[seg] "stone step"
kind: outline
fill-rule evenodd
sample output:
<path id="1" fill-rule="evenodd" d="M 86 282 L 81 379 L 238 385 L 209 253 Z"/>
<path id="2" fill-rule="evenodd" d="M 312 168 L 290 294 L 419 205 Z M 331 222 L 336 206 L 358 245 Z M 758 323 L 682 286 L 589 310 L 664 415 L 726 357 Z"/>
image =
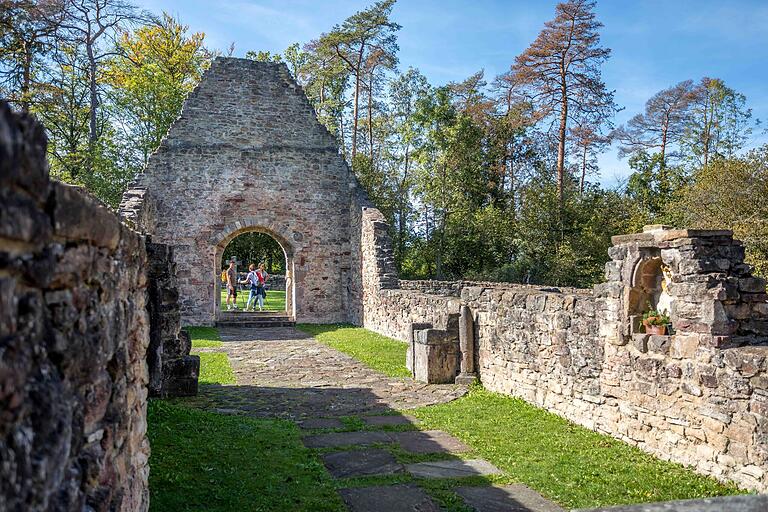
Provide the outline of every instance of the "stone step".
<path id="1" fill-rule="evenodd" d="M 245 319 L 243 320 L 230 320 L 218 321 L 215 323 L 215 327 L 235 328 L 264 328 L 287 327 L 295 327 L 295 321 L 291 320 L 271 320 L 267 319 L 263 320 L 251 320 Z"/>

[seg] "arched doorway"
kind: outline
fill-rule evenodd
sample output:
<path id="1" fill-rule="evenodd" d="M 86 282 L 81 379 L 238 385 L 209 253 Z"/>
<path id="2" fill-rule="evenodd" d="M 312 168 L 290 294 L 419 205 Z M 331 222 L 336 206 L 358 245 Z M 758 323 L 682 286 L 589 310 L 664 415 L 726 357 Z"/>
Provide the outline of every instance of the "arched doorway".
<path id="1" fill-rule="evenodd" d="M 277 314 L 286 314 L 291 318 L 295 318 L 296 302 L 293 248 L 286 240 L 267 228 L 256 226 L 249 226 L 236 229 L 220 241 L 215 247 L 214 261 L 215 265 L 214 278 L 215 282 L 213 298 L 214 317 L 219 318 L 222 312 L 227 311 L 226 302 L 226 288 L 220 279 L 221 271 L 234 259 L 240 280 L 244 279 L 250 264 L 264 263 L 270 276 L 267 288 L 267 298 L 265 302 L 265 311 Z M 240 312 L 244 309 L 249 291 L 246 285 L 238 290 L 238 304 Z"/>

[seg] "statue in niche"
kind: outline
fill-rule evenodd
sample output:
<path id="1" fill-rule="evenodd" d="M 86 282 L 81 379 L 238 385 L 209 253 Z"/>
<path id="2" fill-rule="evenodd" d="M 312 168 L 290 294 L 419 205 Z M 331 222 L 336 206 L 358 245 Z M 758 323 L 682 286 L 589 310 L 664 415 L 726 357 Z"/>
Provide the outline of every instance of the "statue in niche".
<path id="1" fill-rule="evenodd" d="M 670 315 L 673 299 L 668 290 L 669 285 L 672 280 L 672 276 L 670 268 L 662 263 L 661 268 L 660 285 L 661 291 L 659 294 L 655 310 L 666 315 Z"/>

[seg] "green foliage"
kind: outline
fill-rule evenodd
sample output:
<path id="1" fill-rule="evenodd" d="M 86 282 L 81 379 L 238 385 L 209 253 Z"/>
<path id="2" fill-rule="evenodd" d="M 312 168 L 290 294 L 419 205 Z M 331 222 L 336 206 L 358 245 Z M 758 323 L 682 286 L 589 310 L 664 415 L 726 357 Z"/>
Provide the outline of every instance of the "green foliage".
<path id="1" fill-rule="evenodd" d="M 142 26 L 132 33 L 124 33 L 118 44 L 118 56 L 110 60 L 105 73 L 105 77 L 112 89 L 112 110 L 127 128 L 126 133 L 130 148 L 137 153 L 137 167 L 143 166 L 152 152 L 159 146 L 161 140 L 180 113 L 183 101 L 196 85 L 210 62 L 211 55 L 203 47 L 204 33 L 188 34 L 188 27 L 164 12 L 158 24 Z"/>
<path id="2" fill-rule="evenodd" d="M 629 179 L 626 189 L 626 195 L 632 210 L 631 218 L 628 228 L 632 233 L 641 231 L 644 224 L 662 224 L 677 225 L 680 221 L 669 207 L 676 199 L 680 190 L 686 183 L 688 176 L 683 168 L 664 164 L 660 152 L 650 155 L 644 152 L 639 152 L 630 157 L 629 164 L 633 171 Z"/>
<path id="3" fill-rule="evenodd" d="M 735 494 L 740 492 L 734 485 L 720 483 L 676 464 L 662 461 L 622 442 L 575 425 L 564 419 L 535 407 L 519 399 L 496 394 L 476 386 L 467 396 L 450 403 L 418 409 L 412 413 L 422 421 L 421 428 L 445 430 L 465 442 L 481 457 L 489 461 L 507 473 L 513 481 L 524 483 L 548 498 L 567 508 L 586 508 Z"/>
<path id="4" fill-rule="evenodd" d="M 286 257 L 282 248 L 278 242 L 268 234 L 255 232 L 249 232 L 240 235 L 233 239 L 225 249 L 222 258 L 222 269 L 233 256 L 245 264 L 238 267 L 238 271 L 247 271 L 248 265 L 252 263 L 257 265 L 264 262 L 268 274 L 285 274 Z"/>
<path id="5" fill-rule="evenodd" d="M 680 218 L 679 225 L 709 229 L 733 229 L 735 237 L 743 241 L 746 247 L 747 261 L 754 265 L 760 275 L 768 277 L 768 183 L 768 145 L 764 145 L 740 157 L 718 159 L 707 166 L 695 172 L 688 185 L 680 190 L 674 203 L 670 205 L 671 214 Z"/>
<path id="6" fill-rule="evenodd" d="M 407 349 L 407 344 L 372 332 L 368 330 L 345 324 L 320 325 L 316 324 L 300 324 L 296 327 L 313 336 L 319 341 L 335 349 L 354 357 L 373 369 L 392 377 L 408 377 L 412 374 L 405 366 L 405 360 Z"/>
<path id="7" fill-rule="evenodd" d="M 644 322 L 650 325 L 659 326 L 664 326 L 670 324 L 670 319 L 668 315 L 653 308 L 649 301 L 647 305 L 649 309 L 643 313 L 643 317 Z"/>
<path id="8" fill-rule="evenodd" d="M 240 416 L 222 415 L 196 410 L 178 403 L 150 400 L 148 410 L 148 435 L 152 448 L 150 460 L 150 511 L 193 511 L 228 512 L 236 510 L 282 511 L 343 511 L 344 507 L 328 474 L 314 453 L 302 445 L 298 428 L 291 421 L 255 419 Z"/>

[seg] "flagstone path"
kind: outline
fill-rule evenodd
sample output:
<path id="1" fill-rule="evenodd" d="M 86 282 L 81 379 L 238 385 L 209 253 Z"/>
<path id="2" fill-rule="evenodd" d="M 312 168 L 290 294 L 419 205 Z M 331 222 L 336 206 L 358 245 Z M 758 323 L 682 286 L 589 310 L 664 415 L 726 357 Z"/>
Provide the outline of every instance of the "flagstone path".
<path id="1" fill-rule="evenodd" d="M 504 473 L 488 462 L 473 455 L 472 449 L 448 433 L 434 430 L 420 430 L 418 420 L 402 411 L 448 402 L 464 395 L 467 388 L 456 385 L 425 385 L 412 380 L 388 377 L 290 327 L 265 329 L 220 328 L 223 347 L 209 350 L 226 352 L 238 382 L 231 386 L 201 386 L 199 395 L 189 400 L 199 406 L 223 413 L 262 417 L 278 417 L 296 421 L 304 432 L 303 443 L 316 451 L 332 478 L 336 480 L 340 495 L 350 512 L 437 511 L 442 510 L 419 482 L 470 478 L 465 486 L 456 486 L 453 490 L 464 502 L 468 511 L 556 512 L 563 510 L 523 485 L 493 485 Z M 382 478 L 399 482 L 389 485 L 379 485 Z M 372 479 L 369 486 L 359 480 Z"/>

